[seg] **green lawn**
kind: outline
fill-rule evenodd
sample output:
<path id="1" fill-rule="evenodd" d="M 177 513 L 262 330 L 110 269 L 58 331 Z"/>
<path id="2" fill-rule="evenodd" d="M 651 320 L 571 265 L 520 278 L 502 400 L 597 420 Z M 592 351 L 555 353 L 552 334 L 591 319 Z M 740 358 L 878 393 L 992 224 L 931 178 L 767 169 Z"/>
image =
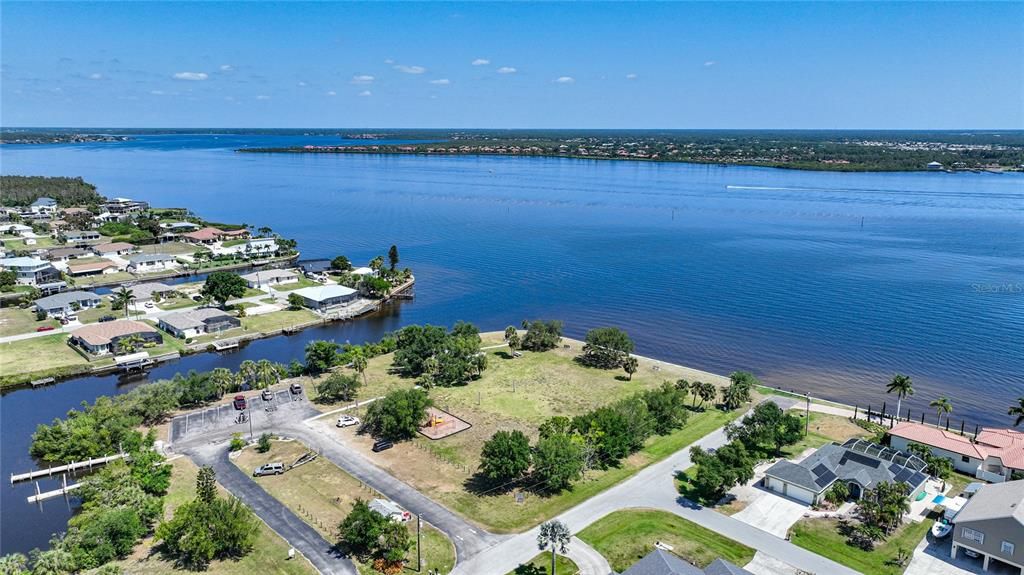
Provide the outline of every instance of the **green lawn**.
<path id="1" fill-rule="evenodd" d="M 280 476 L 261 477 L 256 480 L 265 491 L 285 505 L 328 540 L 337 540 L 337 526 L 347 515 L 356 499 L 366 500 L 383 497 L 354 478 L 325 458 L 318 458 L 312 462 L 293 469 Z M 309 450 L 306 446 L 296 441 L 274 441 L 269 453 L 261 454 L 250 448 L 243 450 L 232 462 L 248 474 L 257 466 L 271 462 L 291 463 Z M 424 523 L 422 531 L 422 555 L 424 572 L 433 568 L 447 574 L 455 565 L 455 549 L 443 534 Z M 415 520 L 407 524 L 414 542 L 408 557 L 413 563 L 408 568 L 413 569 L 416 555 L 415 540 Z M 371 566 L 356 562 L 360 573 L 366 575 L 374 573 Z"/>
<path id="2" fill-rule="evenodd" d="M 289 545 L 261 521 L 260 530 L 252 552 L 238 560 L 214 561 L 204 573 L 211 575 L 247 575 L 258 574 L 285 575 L 313 575 L 317 572 L 310 563 L 298 556 L 293 560 L 286 559 Z M 160 554 L 155 551 L 153 539 L 145 539 L 128 559 L 116 562 L 125 572 L 135 575 L 178 575 L 188 572 L 176 567 L 172 562 L 164 560 Z M 195 497 L 195 484 L 198 468 L 186 457 L 174 460 L 170 489 L 165 499 L 165 517 L 172 517 L 174 509 Z M 222 495 L 227 495 L 224 490 L 220 489 Z"/>
<path id="3" fill-rule="evenodd" d="M 123 272 L 119 271 L 111 274 L 101 274 L 92 276 L 88 276 L 75 279 L 76 286 L 83 289 L 96 284 L 107 284 L 132 281 L 140 278 L 128 272 Z"/>
<path id="4" fill-rule="evenodd" d="M 57 245 L 56 241 L 52 238 L 48 236 L 35 238 L 36 242 L 34 245 L 25 245 L 25 238 L 8 239 L 4 239 L 3 242 L 7 250 L 32 250 L 46 248 L 56 247 Z"/>
<path id="5" fill-rule="evenodd" d="M 551 565 L 551 558 L 550 551 L 539 554 L 526 564 L 522 564 L 514 570 L 506 575 L 521 575 L 519 574 L 532 575 L 537 572 L 536 569 L 540 568 L 542 573 L 550 575 Z M 555 566 L 555 570 L 558 575 L 572 575 L 578 572 L 578 566 L 570 559 L 562 555 L 556 555 Z"/>
<path id="6" fill-rule="evenodd" d="M 58 321 L 50 318 L 40 321 L 36 321 L 35 313 L 29 309 L 23 309 L 16 307 L 10 307 L 6 308 L 0 308 L 0 337 L 33 332 L 38 328 L 44 326 L 57 327 L 61 326 Z"/>
<path id="7" fill-rule="evenodd" d="M 795 523 L 790 531 L 792 543 L 856 570 L 865 575 L 901 575 L 906 568 L 891 563 L 900 548 L 910 553 L 927 534 L 934 522 L 934 516 L 924 521 L 905 524 L 885 541 L 876 545 L 873 551 L 866 551 L 846 543 L 846 538 L 839 531 L 839 521 L 832 519 L 804 518 Z"/>
<path id="8" fill-rule="evenodd" d="M 582 531 L 577 535 L 604 556 L 615 571 L 622 572 L 654 549 L 655 542 L 659 541 L 672 545 L 674 553 L 703 568 L 717 558 L 722 558 L 742 567 L 754 557 L 755 550 L 671 513 L 655 510 L 629 509 L 611 513 Z"/>
<path id="9" fill-rule="evenodd" d="M 190 308 L 198 306 L 199 303 L 186 296 L 164 299 L 155 305 L 162 310 L 176 310 Z"/>
<path id="10" fill-rule="evenodd" d="M 621 370 L 602 370 L 583 367 L 572 360 L 582 343 L 565 339 L 570 349 L 560 348 L 542 353 L 525 353 L 522 358 L 510 359 L 506 348 L 487 349 L 488 367 L 481 378 L 462 387 L 436 388 L 430 392 L 435 405 L 473 424 L 470 429 L 437 441 L 420 438 L 400 444 L 388 451 L 371 457 L 392 474 L 472 520 L 496 532 L 518 532 L 539 523 L 628 478 L 649 465 L 670 455 L 736 418 L 742 412 L 725 413 L 713 408 L 692 413 L 686 426 L 668 435 L 649 438 L 643 450 L 623 460 L 618 467 L 591 471 L 571 489 L 551 496 L 527 492 L 523 501 L 517 501 L 514 492 L 492 492 L 480 496 L 467 489 L 478 466 L 483 443 L 498 430 L 520 430 L 534 440 L 539 425 L 553 415 L 574 416 L 635 393 L 683 377 L 720 383 L 724 378 L 641 359 L 640 368 L 631 381 L 620 380 Z M 367 384 L 360 392 L 361 399 L 383 395 L 393 389 L 412 387 L 416 381 L 387 373 L 393 357 L 389 355 L 372 359 L 366 371 Z M 368 451 L 372 441 L 356 436 L 354 446 Z M 493 334 L 485 334 L 485 340 L 494 341 Z"/>
<path id="11" fill-rule="evenodd" d="M 303 276 L 299 276 L 299 280 L 298 282 L 281 285 L 272 286 L 273 289 L 277 291 L 292 291 L 298 289 L 323 285 L 323 284 L 313 281 Z"/>
<path id="12" fill-rule="evenodd" d="M 187 255 L 191 255 L 200 251 L 207 251 L 206 248 L 202 248 L 194 245 L 182 242 L 169 242 L 165 243 L 151 244 L 138 246 L 141 253 L 150 254 Z"/>
<path id="13" fill-rule="evenodd" d="M 231 247 L 239 245 L 243 245 L 247 243 L 248 239 L 234 239 L 232 240 L 228 240 L 221 243 L 222 247 Z"/>
<path id="14" fill-rule="evenodd" d="M 254 316 L 249 316 L 240 318 L 244 329 L 249 332 L 270 332 L 279 330 L 318 319 L 318 316 L 312 312 L 304 309 L 298 310 L 285 310 Z"/>
<path id="15" fill-rule="evenodd" d="M 102 301 L 100 305 L 93 308 L 88 308 L 75 312 L 80 322 L 85 323 L 93 323 L 98 321 L 101 316 L 112 315 L 119 319 L 124 318 L 124 310 L 112 310 L 109 298 L 105 296 L 100 296 Z"/>
<path id="16" fill-rule="evenodd" d="M 0 344 L 0 386 L 13 385 L 44 377 L 67 375 L 89 370 L 93 366 L 109 363 L 110 360 L 89 362 L 65 343 L 69 335 L 58 333 L 52 335 L 37 337 Z"/>

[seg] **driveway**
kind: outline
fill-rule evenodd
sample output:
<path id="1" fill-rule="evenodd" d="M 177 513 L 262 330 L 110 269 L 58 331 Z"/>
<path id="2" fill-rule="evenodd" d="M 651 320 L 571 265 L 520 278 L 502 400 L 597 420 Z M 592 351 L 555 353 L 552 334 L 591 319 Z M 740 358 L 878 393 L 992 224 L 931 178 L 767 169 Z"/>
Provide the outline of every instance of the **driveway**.
<path id="1" fill-rule="evenodd" d="M 218 482 L 233 495 L 250 507 L 261 520 L 312 563 L 319 572 L 325 575 L 358 575 L 354 564 L 334 550 L 331 542 L 327 541 L 315 530 L 264 490 L 260 486 L 228 460 L 228 446 L 226 442 L 198 446 L 186 452 L 198 466 L 209 465 L 215 470 Z"/>
<path id="2" fill-rule="evenodd" d="M 961 551 L 954 562 L 950 557 L 952 537 L 947 537 L 941 540 L 935 540 L 929 533 L 915 549 L 910 563 L 903 575 L 1020 575 L 1020 570 L 996 561 L 992 561 L 987 572 L 982 569 L 982 558 L 969 558 Z"/>
<path id="3" fill-rule="evenodd" d="M 747 565 L 741 567 L 754 575 L 803 575 L 800 570 L 760 551 L 758 551 Z"/>
<path id="4" fill-rule="evenodd" d="M 804 504 L 766 491 L 759 487 L 747 486 L 748 491 L 753 495 L 744 509 L 731 517 L 781 538 L 785 538 L 791 526 L 808 512 L 808 507 Z"/>

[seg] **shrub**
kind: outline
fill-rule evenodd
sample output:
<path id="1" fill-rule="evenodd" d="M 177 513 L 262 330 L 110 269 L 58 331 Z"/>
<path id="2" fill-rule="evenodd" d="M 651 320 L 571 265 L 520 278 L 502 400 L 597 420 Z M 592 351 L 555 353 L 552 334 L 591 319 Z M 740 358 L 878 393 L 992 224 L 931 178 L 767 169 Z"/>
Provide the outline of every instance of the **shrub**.
<path id="1" fill-rule="evenodd" d="M 577 360 L 584 365 L 606 369 L 619 368 L 626 357 L 635 350 L 635 345 L 625 332 L 618 328 L 612 327 L 591 329 L 587 334 L 582 356 L 578 356 Z"/>
<path id="2" fill-rule="evenodd" d="M 230 451 L 238 451 L 242 449 L 246 446 L 246 441 L 242 437 L 240 433 L 234 433 L 230 441 L 229 447 Z"/>
<path id="3" fill-rule="evenodd" d="M 369 406 L 362 429 L 376 437 L 394 441 L 409 439 L 415 436 L 420 426 L 426 419 L 426 408 L 433 404 L 425 391 L 417 389 L 401 389 L 390 392 L 383 398 L 376 401 Z"/>
<path id="4" fill-rule="evenodd" d="M 260 453 L 264 453 L 268 452 L 271 448 L 271 435 L 268 433 L 263 433 L 259 438 L 256 450 Z"/>

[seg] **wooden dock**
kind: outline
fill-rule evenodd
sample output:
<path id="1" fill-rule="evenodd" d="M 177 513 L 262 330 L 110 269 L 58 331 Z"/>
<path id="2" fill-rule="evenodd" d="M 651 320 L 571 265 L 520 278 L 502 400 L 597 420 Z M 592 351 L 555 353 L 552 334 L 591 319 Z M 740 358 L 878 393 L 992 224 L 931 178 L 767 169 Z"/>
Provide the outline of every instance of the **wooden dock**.
<path id="1" fill-rule="evenodd" d="M 20 474 L 11 474 L 11 484 L 35 479 L 45 477 L 51 477 L 56 474 L 60 474 L 82 470 L 90 470 L 95 467 L 105 464 L 112 461 L 128 458 L 130 454 L 124 453 L 121 453 L 113 455 L 80 462 L 73 462 L 69 464 L 38 470 Z"/>
<path id="2" fill-rule="evenodd" d="M 66 473 L 64 474 L 62 480 L 62 486 L 58 489 L 42 492 L 39 489 L 38 481 L 36 484 L 36 494 L 26 498 L 29 503 L 37 503 L 49 499 L 61 496 L 65 496 L 75 490 L 82 486 L 81 482 L 69 485 L 67 483 Z"/>
<path id="3" fill-rule="evenodd" d="M 238 348 L 239 344 L 238 340 L 235 339 L 231 340 L 217 341 L 211 342 L 216 351 L 223 351 Z"/>

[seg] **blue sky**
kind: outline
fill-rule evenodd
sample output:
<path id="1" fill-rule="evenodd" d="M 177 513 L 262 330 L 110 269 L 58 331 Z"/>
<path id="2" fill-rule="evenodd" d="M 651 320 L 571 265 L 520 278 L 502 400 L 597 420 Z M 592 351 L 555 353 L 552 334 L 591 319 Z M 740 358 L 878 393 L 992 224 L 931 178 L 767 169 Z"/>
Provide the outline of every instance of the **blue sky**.
<path id="1" fill-rule="evenodd" d="M 316 3 L 4 3 L 0 4 L 2 55 L 1 121 L 4 126 L 229 127 L 891 128 L 895 129 L 1024 128 L 1024 3 L 756 3 L 566 4 Z"/>

